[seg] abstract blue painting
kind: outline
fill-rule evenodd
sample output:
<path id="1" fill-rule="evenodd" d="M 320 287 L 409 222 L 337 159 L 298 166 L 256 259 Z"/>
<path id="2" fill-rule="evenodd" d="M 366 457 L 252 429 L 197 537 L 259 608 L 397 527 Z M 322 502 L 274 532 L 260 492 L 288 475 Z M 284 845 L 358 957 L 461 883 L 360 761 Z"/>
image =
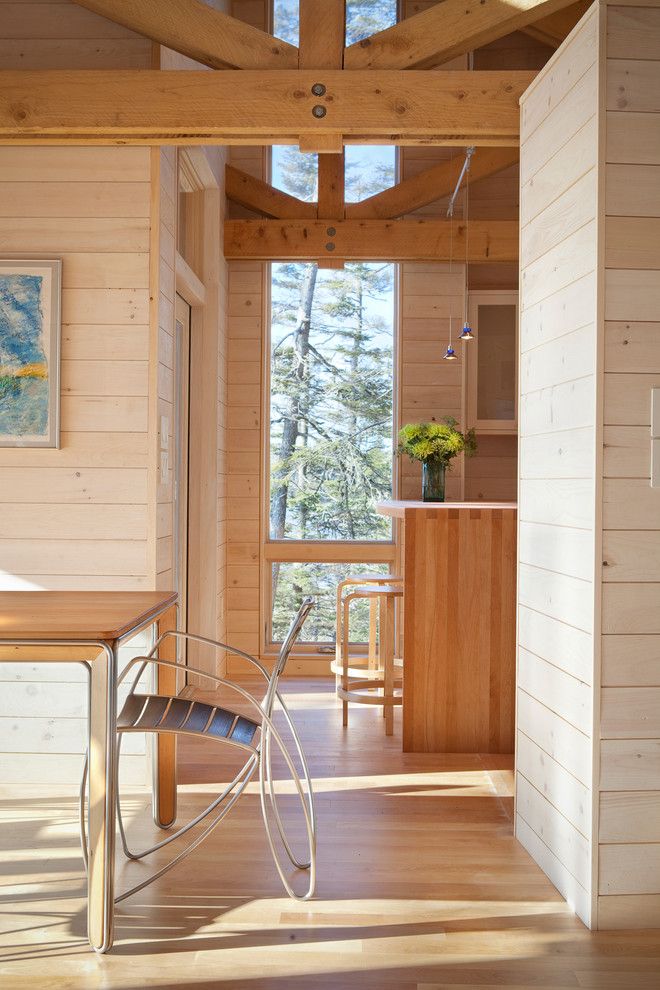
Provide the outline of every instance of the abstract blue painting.
<path id="1" fill-rule="evenodd" d="M 59 446 L 59 349 L 60 327 L 60 261 L 46 261 L 0 260 L 0 446 Z"/>

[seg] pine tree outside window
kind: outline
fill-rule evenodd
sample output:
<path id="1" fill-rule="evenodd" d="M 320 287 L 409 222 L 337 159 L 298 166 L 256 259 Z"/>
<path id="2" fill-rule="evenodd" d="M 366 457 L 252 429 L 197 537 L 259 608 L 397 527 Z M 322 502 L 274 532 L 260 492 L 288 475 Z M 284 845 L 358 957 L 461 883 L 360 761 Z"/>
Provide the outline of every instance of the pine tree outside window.
<path id="1" fill-rule="evenodd" d="M 269 452 L 267 578 L 270 586 L 271 621 L 266 631 L 266 641 L 278 642 L 299 599 L 309 593 L 316 594 L 320 604 L 306 626 L 309 642 L 330 645 L 334 640 L 334 595 L 337 582 L 348 573 L 389 570 L 394 555 L 391 521 L 375 513 L 375 502 L 392 496 L 393 466 L 396 265 L 381 263 L 348 263 L 343 270 L 324 270 L 311 263 L 271 264 L 270 381 Z M 346 201 L 358 201 L 395 184 L 396 152 L 392 147 L 348 146 L 345 157 Z M 272 184 L 303 199 L 317 199 L 317 157 L 291 147 L 272 148 Z M 347 0 L 347 45 L 396 22 L 396 0 Z M 298 0 L 274 0 L 274 34 L 296 45 L 298 39 Z M 367 639 L 367 612 L 356 616 L 356 640 Z M 296 561 L 296 544 L 302 550 Z M 285 543 L 287 553 L 277 552 Z"/>

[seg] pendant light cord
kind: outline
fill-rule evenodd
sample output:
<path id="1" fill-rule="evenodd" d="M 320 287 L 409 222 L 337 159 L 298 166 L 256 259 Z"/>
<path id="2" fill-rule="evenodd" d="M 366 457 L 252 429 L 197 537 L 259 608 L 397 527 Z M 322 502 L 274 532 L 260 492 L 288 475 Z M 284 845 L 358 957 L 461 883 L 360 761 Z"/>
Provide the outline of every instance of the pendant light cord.
<path id="1" fill-rule="evenodd" d="M 470 165 L 469 157 L 465 177 L 466 182 L 465 197 L 465 290 L 464 313 L 464 323 L 468 324 L 469 277 L 469 265 L 468 261 L 469 255 L 469 187 Z"/>
<path id="2" fill-rule="evenodd" d="M 452 328 L 453 306 L 453 294 L 451 286 L 451 276 L 453 273 L 453 209 L 450 215 L 450 255 L 449 264 L 450 286 L 449 326 L 449 349 L 451 349 L 452 343 Z"/>

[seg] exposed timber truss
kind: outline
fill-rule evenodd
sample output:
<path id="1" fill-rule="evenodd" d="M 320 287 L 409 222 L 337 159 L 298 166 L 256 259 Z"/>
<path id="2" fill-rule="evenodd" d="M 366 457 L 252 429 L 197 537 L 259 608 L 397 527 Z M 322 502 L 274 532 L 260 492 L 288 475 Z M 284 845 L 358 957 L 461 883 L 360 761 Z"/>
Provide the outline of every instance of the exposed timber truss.
<path id="1" fill-rule="evenodd" d="M 516 162 L 519 139 L 519 98 L 535 76 L 531 71 L 428 70 L 517 30 L 523 30 L 551 45 L 557 45 L 582 15 L 586 0 L 446 0 L 353 45 L 345 46 L 345 0 L 300 0 L 300 46 L 294 46 L 219 11 L 201 0 L 75 0 L 79 5 L 135 31 L 209 68 L 199 71 L 128 70 L 0 71 L 0 144 L 298 144 L 302 150 L 319 152 L 318 203 L 306 203 L 233 168 L 227 168 L 227 196 L 264 217 L 260 220 L 227 222 L 226 256 L 283 259 L 318 256 L 319 263 L 336 268 L 349 258 L 443 258 L 447 252 L 448 222 L 398 219 L 452 191 L 460 164 L 447 161 L 360 203 L 344 203 L 344 147 L 349 144 L 476 146 L 471 179 L 484 178 Z M 510 221 L 471 222 L 471 260 L 514 260 L 517 241 Z"/>

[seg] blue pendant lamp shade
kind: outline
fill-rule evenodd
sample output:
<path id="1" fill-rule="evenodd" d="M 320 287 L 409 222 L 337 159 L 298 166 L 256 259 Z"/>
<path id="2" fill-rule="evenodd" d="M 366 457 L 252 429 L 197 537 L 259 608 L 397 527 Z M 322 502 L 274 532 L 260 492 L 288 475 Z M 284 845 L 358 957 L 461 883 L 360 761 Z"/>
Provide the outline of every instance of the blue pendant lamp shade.
<path id="1" fill-rule="evenodd" d="M 474 339 L 474 335 L 471 327 L 468 321 L 466 320 L 459 338 L 460 340 L 467 341 Z"/>
<path id="2" fill-rule="evenodd" d="M 443 359 L 448 360 L 457 360 L 457 356 L 450 342 L 447 347 L 445 354 L 443 355 Z"/>

